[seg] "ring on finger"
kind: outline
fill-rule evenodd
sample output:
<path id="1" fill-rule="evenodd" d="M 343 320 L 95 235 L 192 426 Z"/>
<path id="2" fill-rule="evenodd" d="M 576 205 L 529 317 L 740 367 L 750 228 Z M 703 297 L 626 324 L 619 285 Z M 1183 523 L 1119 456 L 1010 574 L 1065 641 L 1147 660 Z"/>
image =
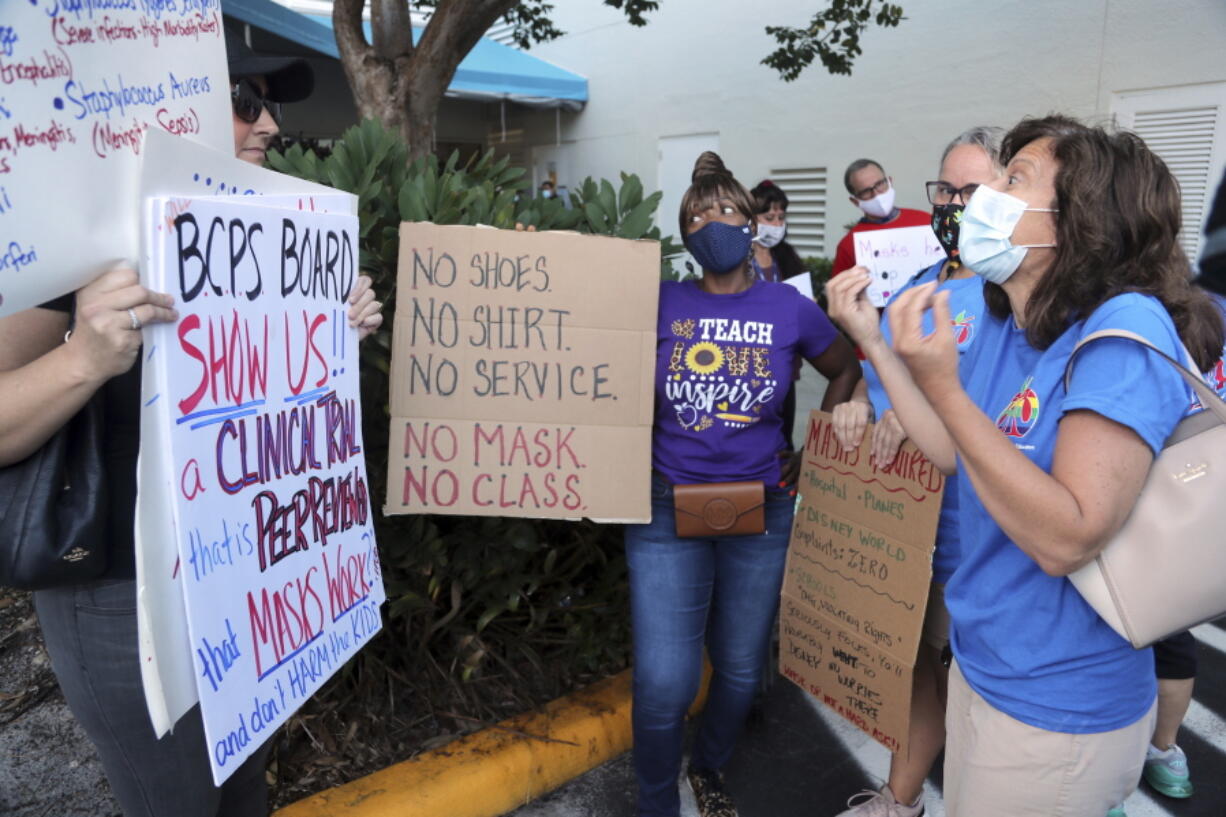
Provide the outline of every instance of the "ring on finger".
<path id="1" fill-rule="evenodd" d="M 131 322 L 130 327 L 133 330 L 137 331 L 141 330 L 143 324 L 142 323 L 136 314 L 133 308 L 129 308 L 126 310 Z"/>

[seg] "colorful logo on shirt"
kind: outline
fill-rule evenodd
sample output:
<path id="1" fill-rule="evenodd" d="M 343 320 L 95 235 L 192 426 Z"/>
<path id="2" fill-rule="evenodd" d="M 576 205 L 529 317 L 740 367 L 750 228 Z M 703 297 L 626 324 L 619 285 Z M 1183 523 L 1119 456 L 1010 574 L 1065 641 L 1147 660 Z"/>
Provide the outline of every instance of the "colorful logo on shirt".
<path id="1" fill-rule="evenodd" d="M 673 410 L 678 424 L 687 430 L 702 432 L 720 423 L 725 428 L 741 428 L 757 423 L 761 418 L 762 407 L 771 401 L 780 385 L 774 378 L 770 366 L 770 353 L 773 342 L 774 324 L 732 319 L 688 319 L 671 321 L 670 328 L 674 336 L 665 383 L 665 396 Z"/>
<path id="2" fill-rule="evenodd" d="M 1029 387 L 1033 380 L 1033 376 L 1026 378 L 1022 386 L 996 420 L 996 426 L 1004 432 L 1006 436 L 1016 439 L 1022 438 L 1031 430 L 1039 416 L 1040 404 L 1038 395 Z"/>
<path id="3" fill-rule="evenodd" d="M 1220 358 L 1213 368 L 1202 374 L 1202 380 L 1220 397 L 1226 400 L 1226 362 Z M 1193 392 L 1193 398 L 1187 410 L 1187 416 L 1204 410 L 1204 406 L 1198 396 Z"/>
<path id="4" fill-rule="evenodd" d="M 973 337 L 975 316 L 969 315 L 965 310 L 961 310 L 951 321 L 955 339 L 957 346 L 961 347 L 969 343 Z"/>
<path id="5" fill-rule="evenodd" d="M 1226 362 L 1219 359 L 1213 368 L 1206 374 L 1206 379 L 1211 388 L 1220 396 L 1226 398 Z"/>

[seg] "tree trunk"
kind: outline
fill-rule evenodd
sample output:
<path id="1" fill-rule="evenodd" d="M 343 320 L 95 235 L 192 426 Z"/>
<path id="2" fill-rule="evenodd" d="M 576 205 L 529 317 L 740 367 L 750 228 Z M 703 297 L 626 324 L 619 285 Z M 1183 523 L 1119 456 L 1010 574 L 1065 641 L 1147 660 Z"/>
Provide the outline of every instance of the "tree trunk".
<path id="1" fill-rule="evenodd" d="M 434 150 L 435 122 L 439 104 L 461 60 L 474 47 L 486 30 L 519 0 L 440 0 L 416 46 L 409 34 L 409 0 L 372 0 L 372 43 L 366 42 L 361 19 L 363 0 L 333 0 L 333 24 L 342 63 L 360 118 L 375 117 L 390 129 L 398 131 L 408 144 L 410 160 L 430 154 Z"/>

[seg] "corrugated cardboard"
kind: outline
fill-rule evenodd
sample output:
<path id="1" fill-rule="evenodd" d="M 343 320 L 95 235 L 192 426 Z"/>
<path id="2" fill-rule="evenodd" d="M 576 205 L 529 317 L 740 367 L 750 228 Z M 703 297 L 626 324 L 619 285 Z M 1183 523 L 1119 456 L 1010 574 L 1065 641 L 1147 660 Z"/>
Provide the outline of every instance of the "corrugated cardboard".
<path id="1" fill-rule="evenodd" d="M 860 448 L 845 452 L 835 439 L 829 413 L 813 411 L 808 426 L 797 508 L 784 582 L 780 624 L 780 671 L 894 752 L 906 750 L 912 679 L 932 573 L 931 560 L 944 485 L 944 476 L 909 442 L 904 443 L 889 471 L 878 470 L 870 460 L 872 425 L 867 429 Z"/>
<path id="2" fill-rule="evenodd" d="M 650 518 L 649 481 L 659 270 L 659 243 L 555 232 L 518 232 L 488 228 L 408 223 L 402 225 L 391 379 L 391 436 L 386 512 L 646 520 Z"/>

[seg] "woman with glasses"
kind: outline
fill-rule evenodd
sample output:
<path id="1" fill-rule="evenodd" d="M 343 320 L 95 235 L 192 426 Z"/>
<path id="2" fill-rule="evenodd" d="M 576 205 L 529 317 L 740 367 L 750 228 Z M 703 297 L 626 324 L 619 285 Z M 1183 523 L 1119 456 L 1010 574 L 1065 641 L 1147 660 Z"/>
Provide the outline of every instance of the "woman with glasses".
<path id="1" fill-rule="evenodd" d="M 1157 453 L 1192 403 L 1192 393 L 1174 369 L 1142 345 L 1121 339 L 1100 340 L 1079 353 L 1066 384 L 1065 371 L 1076 346 L 1095 331 L 1120 330 L 1138 334 L 1171 358 L 1182 359 L 1185 348 L 1206 371 L 1222 354 L 1223 322 L 1215 303 L 1189 283 L 1189 263 L 1178 242 L 1182 219 L 1178 185 L 1166 165 L 1134 134 L 1085 126 L 1062 116 L 1020 121 L 1003 139 L 1004 176 L 977 189 L 962 215 L 959 258 L 984 279 L 985 310 L 972 348 L 959 360 L 950 297 L 931 282 L 903 293 L 889 306 L 893 346 L 883 343 L 860 275 L 831 286 L 845 328 L 862 340 L 907 432 L 943 472 L 957 471 L 961 553 L 946 587 L 953 661 L 949 676 L 943 794 L 949 817 L 1007 814 L 1022 817 L 1097 817 L 1125 799 L 1138 783 L 1155 723 L 1156 693 L 1153 650 L 1135 650 L 1089 606 L 1066 577 L 1095 558 L 1128 519 Z"/>
<path id="2" fill-rule="evenodd" d="M 887 784 L 878 792 L 865 792 L 849 801 L 851 808 L 839 817 L 916 817 L 924 812 L 923 782 L 945 742 L 944 710 L 947 673 L 941 657 L 948 644 L 949 619 L 944 602 L 944 588 L 958 561 L 958 510 L 956 477 L 949 476 L 942 505 L 933 560 L 932 582 L 914 674 L 907 755 L 893 754 Z M 977 187 L 995 180 L 1002 174 L 999 152 L 1003 128 L 975 127 L 952 139 L 942 154 L 938 179 L 925 184 L 932 208 L 931 225 L 947 256 L 919 273 L 897 292 L 930 283 L 949 294 L 958 354 L 965 354 L 973 343 L 983 311 L 982 280 L 961 262 L 958 250 L 959 227 L 966 202 Z M 871 362 L 864 362 L 864 377 L 850 400 L 835 407 L 833 414 L 836 434 L 846 449 L 859 447 L 868 423 L 876 420 L 872 440 L 873 457 L 880 468 L 890 465 L 906 435 L 892 407 L 890 398 Z M 831 299 L 832 319 L 845 320 L 846 298 Z M 888 322 L 883 319 L 880 329 L 886 343 L 891 342 Z M 840 280 L 853 282 L 859 267 Z"/>
<path id="3" fill-rule="evenodd" d="M 0 425 L 0 466 L 20 461 L 39 448 L 97 392 L 102 394 L 109 428 L 104 461 L 109 493 L 107 526 L 98 535 L 106 539 L 110 565 L 104 575 L 91 582 L 35 592 L 34 601 L 52 665 L 67 702 L 97 750 L 114 795 L 126 817 L 260 817 L 267 814 L 266 761 L 270 740 L 217 788 L 213 785 L 199 706 L 193 708 L 161 740 L 155 737 L 145 702 L 138 649 L 134 544 L 133 539 L 140 423 L 140 327 L 179 320 L 171 296 L 141 287 L 136 271 L 119 264 L 73 294 L 0 320 Z M 226 29 L 236 155 L 247 162 L 262 163 L 269 143 L 276 133 L 280 101 L 301 100 L 312 91 L 312 69 L 301 59 L 258 56 Z M 381 324 L 380 304 L 374 300 L 369 278 L 360 277 L 350 296 L 349 322 L 363 338 Z"/>

